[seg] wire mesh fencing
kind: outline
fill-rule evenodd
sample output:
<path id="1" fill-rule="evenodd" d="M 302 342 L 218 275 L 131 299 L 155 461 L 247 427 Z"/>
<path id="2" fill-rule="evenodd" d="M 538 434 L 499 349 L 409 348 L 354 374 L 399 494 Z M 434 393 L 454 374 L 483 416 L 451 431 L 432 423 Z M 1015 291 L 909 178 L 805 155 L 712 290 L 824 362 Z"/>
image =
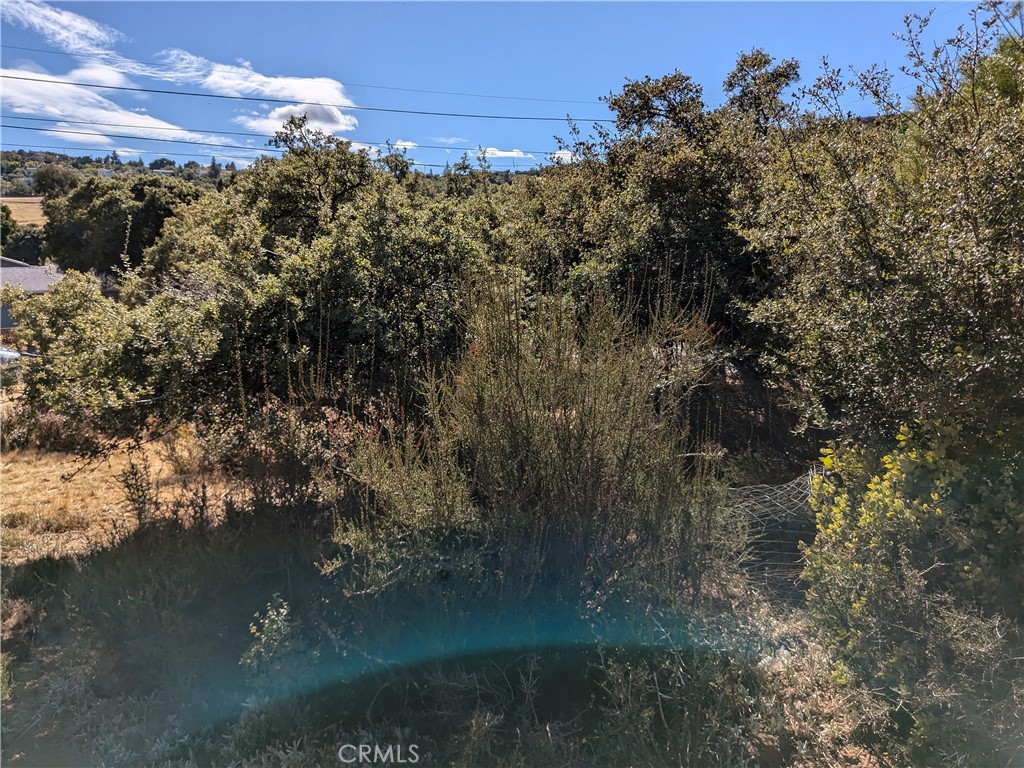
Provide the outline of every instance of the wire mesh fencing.
<path id="1" fill-rule="evenodd" d="M 812 541 L 815 534 L 815 518 L 810 506 L 810 495 L 814 471 L 810 471 L 781 485 L 755 485 L 729 488 L 727 498 L 732 510 L 747 521 L 750 543 L 743 565 L 754 581 L 769 592 L 780 597 L 802 595 L 801 573 L 805 564 L 800 544 Z"/>

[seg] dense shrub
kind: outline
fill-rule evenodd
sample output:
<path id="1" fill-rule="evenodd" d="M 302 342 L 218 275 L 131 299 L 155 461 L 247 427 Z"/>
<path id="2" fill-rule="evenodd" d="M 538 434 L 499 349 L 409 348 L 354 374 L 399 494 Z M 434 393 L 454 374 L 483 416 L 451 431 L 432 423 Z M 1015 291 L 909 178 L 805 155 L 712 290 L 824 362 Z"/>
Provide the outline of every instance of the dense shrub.
<path id="1" fill-rule="evenodd" d="M 119 179 L 89 178 L 59 196 L 48 196 L 43 208 L 48 220 L 44 228 L 46 242 L 45 255 L 63 268 L 110 275 L 118 269 L 140 264 L 144 250 L 155 242 L 161 232 L 164 222 L 172 213 L 175 206 L 198 199 L 203 194 L 197 186 L 180 180 L 161 176 L 146 175 Z"/>
<path id="2" fill-rule="evenodd" d="M 42 229 L 34 225 L 27 225 L 17 227 L 7 238 L 3 247 L 3 255 L 11 259 L 33 265 L 40 264 L 43 260 L 44 239 Z"/>
<path id="3" fill-rule="evenodd" d="M 960 452 L 955 430 L 934 429 L 915 436 L 901 431 L 898 448 L 880 457 L 857 447 L 829 449 L 825 455 L 826 476 L 816 479 L 812 503 L 818 515 L 819 536 L 807 551 L 808 608 L 814 621 L 848 665 L 839 673 L 845 680 L 884 688 L 893 704 L 898 738 L 913 742 L 921 759 L 934 760 L 955 754 L 972 765 L 989 765 L 1020 757 L 1024 745 L 1014 727 L 1024 692 L 1021 688 L 1022 606 L 1020 596 L 1024 583 L 1019 554 L 1024 543 L 1024 459 L 1019 442 L 1004 453 Z"/>
<path id="4" fill-rule="evenodd" d="M 533 600 L 579 605 L 599 594 L 635 591 L 670 603 L 698 597 L 710 573 L 722 573 L 744 543 L 743 531 L 730 527 L 712 465 L 679 417 L 681 404 L 702 373 L 706 336 L 700 322 L 659 322 L 650 331 L 637 331 L 605 302 L 597 301 L 581 318 L 557 297 L 535 296 L 528 304 L 517 279 L 486 290 L 470 323 L 470 344 L 461 360 L 427 383 L 428 421 L 422 428 L 392 419 L 381 424 L 375 436 L 356 445 L 348 471 L 353 481 L 350 506 L 335 535 L 345 554 L 338 565 L 376 594 L 394 584 L 395 569 L 403 573 L 398 585 L 428 588 L 439 576 L 465 597 L 507 605 Z"/>

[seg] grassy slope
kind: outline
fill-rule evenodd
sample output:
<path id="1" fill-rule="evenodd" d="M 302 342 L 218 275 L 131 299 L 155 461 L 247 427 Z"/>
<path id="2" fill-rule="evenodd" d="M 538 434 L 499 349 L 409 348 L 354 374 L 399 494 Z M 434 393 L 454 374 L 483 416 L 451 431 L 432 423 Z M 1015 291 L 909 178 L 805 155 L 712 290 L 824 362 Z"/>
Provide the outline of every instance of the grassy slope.
<path id="1" fill-rule="evenodd" d="M 33 196 L 31 197 L 8 197 L 3 199 L 3 203 L 11 209 L 14 220 L 20 225 L 33 225 L 42 226 L 46 224 L 47 219 L 43 213 L 41 196 Z"/>

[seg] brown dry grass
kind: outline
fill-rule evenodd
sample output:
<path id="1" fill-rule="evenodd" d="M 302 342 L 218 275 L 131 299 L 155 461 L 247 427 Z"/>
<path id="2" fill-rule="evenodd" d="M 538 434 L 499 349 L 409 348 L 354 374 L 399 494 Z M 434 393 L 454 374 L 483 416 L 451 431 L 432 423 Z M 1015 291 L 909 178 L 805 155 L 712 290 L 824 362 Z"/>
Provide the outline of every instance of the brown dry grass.
<path id="1" fill-rule="evenodd" d="M 123 488 L 117 476 L 128 466 L 128 453 L 122 451 L 105 460 L 88 463 L 70 454 L 23 450 L 7 452 L 0 460 L 0 519 L 2 523 L 2 547 L 0 554 L 5 565 L 48 556 L 83 554 L 110 537 L 115 524 L 123 524 L 126 513 Z M 149 458 L 155 481 L 162 483 L 171 477 L 170 467 L 151 450 Z"/>
<path id="2" fill-rule="evenodd" d="M 87 461 L 73 454 L 35 450 L 12 450 L 0 454 L 0 565 L 13 565 L 49 556 L 80 556 L 96 548 L 113 544 L 118 535 L 132 531 L 138 524 L 128 505 L 121 475 L 130 464 L 130 455 L 125 447 L 102 460 Z M 187 430 L 180 430 L 166 439 L 145 444 L 143 452 L 157 500 L 167 509 L 197 487 L 197 460 L 194 456 L 201 448 Z M 224 477 L 203 477 L 214 516 L 222 510 L 227 483 Z M 22 390 L 21 382 L 0 388 L 0 422 L 7 421 Z"/>
<path id="3" fill-rule="evenodd" d="M 14 220 L 20 225 L 35 225 L 42 226 L 46 224 L 47 220 L 43 212 L 42 205 L 43 198 L 39 195 L 29 197 L 5 197 L 2 202 L 11 209 Z"/>
<path id="4" fill-rule="evenodd" d="M 49 556 L 81 556 L 97 548 L 111 545 L 122 535 L 134 529 L 138 523 L 129 506 L 121 476 L 132 460 L 125 448 L 105 459 L 88 462 L 71 454 L 25 450 L 11 451 L 0 457 L 0 519 L 2 535 L 0 542 L 0 563 L 12 565 Z M 155 495 L 165 513 L 195 489 L 196 477 L 176 474 L 164 444 L 150 444 L 143 449 Z M 227 485 L 223 478 L 206 478 L 212 511 L 216 517 L 222 507 Z"/>

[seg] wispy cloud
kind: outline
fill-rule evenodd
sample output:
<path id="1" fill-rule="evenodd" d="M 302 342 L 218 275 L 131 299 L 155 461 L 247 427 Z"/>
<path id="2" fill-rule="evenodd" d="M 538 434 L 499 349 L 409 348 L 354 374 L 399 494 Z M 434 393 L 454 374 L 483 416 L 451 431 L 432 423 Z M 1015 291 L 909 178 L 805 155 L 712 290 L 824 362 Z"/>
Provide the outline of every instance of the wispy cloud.
<path id="1" fill-rule="evenodd" d="M 69 53 L 101 62 L 79 67 L 63 79 L 84 81 L 106 85 L 121 85 L 113 81 L 115 72 L 119 77 L 142 77 L 183 85 L 197 86 L 210 93 L 227 96 L 253 96 L 295 103 L 273 107 L 264 104 L 259 113 L 238 118 L 236 122 L 250 129 L 270 133 L 278 129 L 292 115 L 308 114 L 311 126 L 333 133 L 353 130 L 359 124 L 354 116 L 344 113 L 339 107 L 354 106 L 340 82 L 326 77 L 276 77 L 255 71 L 249 62 L 241 61 L 234 64 L 220 64 L 180 49 L 161 51 L 155 56 L 163 63 L 154 65 L 136 61 L 119 54 L 114 47 L 125 38 L 119 31 L 67 10 L 55 8 L 37 0 L 4 0 L 2 11 L 4 21 L 34 31 L 52 45 Z"/>
<path id="2" fill-rule="evenodd" d="M 101 133 L 87 129 L 82 130 L 80 126 L 73 136 L 55 131 L 43 131 L 41 135 L 51 136 L 62 141 L 69 141 L 89 147 L 102 148 L 109 148 L 116 143 L 114 140 Z"/>
<path id="3" fill-rule="evenodd" d="M 468 142 L 468 139 L 461 137 L 430 137 L 431 140 L 444 145 L 450 145 L 464 144 Z"/>
<path id="4" fill-rule="evenodd" d="M 350 106 L 355 105 L 345 93 L 341 82 L 325 77 L 298 77 L 268 76 L 254 70 L 248 61 L 234 64 L 220 64 L 180 49 L 169 49 L 157 55 L 167 63 L 163 67 L 149 68 L 146 72 L 147 76 L 185 84 L 196 84 L 216 94 L 230 96 L 255 96 L 273 99 L 292 100 L 303 103 L 314 103 Z"/>
<path id="5" fill-rule="evenodd" d="M 58 122 L 54 129 L 82 131 L 82 135 L 53 133 L 69 141 L 110 144 L 115 143 L 102 134 L 126 134 L 140 138 L 178 139 L 216 144 L 231 143 L 225 137 L 181 130 L 174 124 L 117 104 L 95 89 L 88 89 L 59 82 L 66 79 L 33 71 L 5 68 L 0 71 L 3 75 L 17 77 L 24 76 L 33 77 L 32 81 L 4 79 L 3 102 L 5 110 L 13 116 L 20 115 L 49 117 Z M 120 85 L 125 81 L 122 74 L 99 65 L 93 65 L 88 68 L 88 76 L 109 85 Z M 112 123 L 118 126 L 107 129 L 83 127 L 80 123 Z"/>
<path id="6" fill-rule="evenodd" d="M 70 53 L 86 56 L 106 56 L 115 44 L 125 37 L 114 29 L 67 10 L 56 8 L 35 0 L 5 0 L 0 11 L 4 21 L 38 33 L 50 43 Z"/>

